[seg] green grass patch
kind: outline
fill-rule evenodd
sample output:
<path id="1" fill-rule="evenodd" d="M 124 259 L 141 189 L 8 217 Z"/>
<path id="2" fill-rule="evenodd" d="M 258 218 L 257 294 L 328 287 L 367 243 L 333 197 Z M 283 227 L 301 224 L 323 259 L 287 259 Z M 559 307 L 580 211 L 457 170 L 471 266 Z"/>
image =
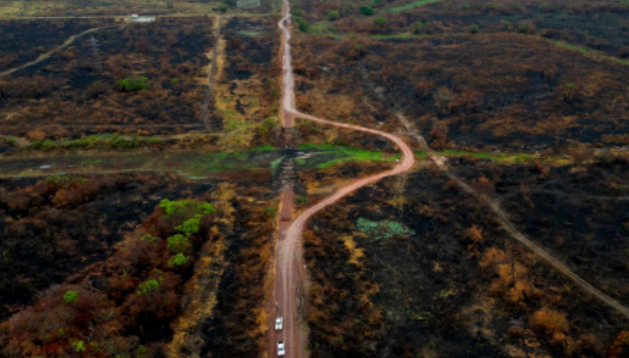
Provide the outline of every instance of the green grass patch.
<path id="1" fill-rule="evenodd" d="M 492 160 L 500 163 L 517 164 L 530 162 L 538 160 L 546 164 L 559 165 L 567 164 L 566 159 L 555 157 L 542 157 L 532 154 L 521 154 L 499 153 L 477 152 L 471 152 L 451 150 L 446 150 L 438 152 L 434 152 L 435 155 L 443 156 L 458 157 L 467 156 L 482 159 Z M 427 151 L 420 150 L 415 151 L 416 156 L 419 160 L 423 160 L 427 159 L 429 155 Z"/>
<path id="2" fill-rule="evenodd" d="M 559 41 L 549 40 L 553 43 L 558 46 L 564 47 L 569 49 L 578 51 L 587 54 L 593 53 L 590 49 L 577 45 L 569 43 L 563 41 Z"/>
<path id="3" fill-rule="evenodd" d="M 386 157 L 382 157 L 383 153 L 381 152 L 368 151 L 345 146 L 341 146 L 330 144 L 303 144 L 298 147 L 303 150 L 313 149 L 337 153 L 343 157 L 333 159 L 329 161 L 317 165 L 317 169 L 326 169 L 345 162 L 352 161 L 360 161 L 364 162 L 369 161 L 382 161 L 387 162 L 394 161 L 400 158 L 401 154 L 398 154 Z M 301 165 L 297 160 L 297 165 Z"/>
<path id="4" fill-rule="evenodd" d="M 97 159 L 85 159 L 81 161 L 81 164 L 86 165 L 96 165 L 104 163 L 104 161 L 103 159 L 99 159 L 95 158 Z"/>
<path id="5" fill-rule="evenodd" d="M 556 45 L 562 47 L 566 48 L 571 50 L 578 51 L 584 54 L 594 54 L 600 56 L 601 58 L 605 58 L 613 60 L 615 62 L 626 65 L 629 65 L 629 60 L 627 60 L 612 56 L 601 52 L 595 51 L 586 47 L 569 43 L 563 41 L 559 41 L 547 39 L 547 40 Z"/>
<path id="6" fill-rule="evenodd" d="M 400 34 L 380 35 L 372 35 L 368 36 L 371 38 L 378 39 L 403 39 L 419 37 L 421 35 L 417 35 L 409 33 L 400 33 Z"/>
<path id="7" fill-rule="evenodd" d="M 389 11 L 396 12 L 402 11 L 404 10 L 408 10 L 416 6 L 421 6 L 437 2 L 442 0 L 419 0 L 408 4 L 396 7 L 390 8 Z"/>

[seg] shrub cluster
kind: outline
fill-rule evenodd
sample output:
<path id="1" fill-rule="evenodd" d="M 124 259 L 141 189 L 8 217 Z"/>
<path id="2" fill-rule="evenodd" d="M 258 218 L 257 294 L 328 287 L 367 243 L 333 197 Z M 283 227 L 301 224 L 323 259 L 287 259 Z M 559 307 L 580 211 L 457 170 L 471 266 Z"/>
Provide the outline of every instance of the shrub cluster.
<path id="1" fill-rule="evenodd" d="M 172 333 L 169 324 L 182 310 L 183 283 L 191 276 L 191 269 L 196 253 L 205 240 L 213 221 L 214 207 L 210 204 L 192 200 L 174 201 L 164 199 L 142 227 L 126 238 L 120 250 L 106 262 L 97 275 L 90 276 L 86 285 L 56 285 L 45 291 L 35 306 L 21 311 L 0 327 L 0 357 L 114 357 L 123 358 L 138 357 L 147 358 L 161 355 L 161 343 L 154 343 L 167 339 Z M 172 251 L 171 238 L 178 235 L 185 239 L 186 245 L 178 245 Z"/>

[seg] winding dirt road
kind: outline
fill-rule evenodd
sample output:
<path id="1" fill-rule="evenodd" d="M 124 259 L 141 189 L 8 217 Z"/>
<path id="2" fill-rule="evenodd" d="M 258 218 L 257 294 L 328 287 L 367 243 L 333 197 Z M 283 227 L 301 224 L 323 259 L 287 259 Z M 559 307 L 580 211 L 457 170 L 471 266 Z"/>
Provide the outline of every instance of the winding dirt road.
<path id="1" fill-rule="evenodd" d="M 305 289 L 302 244 L 302 237 L 305 224 L 314 214 L 359 189 L 372 184 L 380 179 L 402 173 L 411 169 L 415 162 L 414 154 L 409 146 L 401 139 L 394 135 L 369 128 L 326 120 L 299 112 L 294 107 L 294 82 L 290 44 L 291 33 L 284 23 L 290 24 L 290 5 L 287 0 L 283 0 L 285 16 L 277 23 L 283 34 L 283 71 L 282 90 L 283 128 L 294 128 L 294 118 L 298 117 L 319 123 L 363 132 L 383 137 L 389 140 L 398 146 L 402 153 L 402 158 L 399 164 L 393 169 L 355 181 L 341 188 L 337 192 L 304 211 L 286 228 L 280 226 L 278 250 L 276 283 L 273 294 L 274 300 L 278 306 L 278 311 L 284 318 L 284 331 L 274 333 L 275 341 L 284 341 L 286 348 L 286 357 L 304 357 L 308 355 L 305 349 L 305 337 L 299 333 L 299 324 L 304 317 L 299 316 L 298 308 L 302 308 L 306 297 Z M 270 356 L 275 357 L 277 352 L 274 344 Z"/>

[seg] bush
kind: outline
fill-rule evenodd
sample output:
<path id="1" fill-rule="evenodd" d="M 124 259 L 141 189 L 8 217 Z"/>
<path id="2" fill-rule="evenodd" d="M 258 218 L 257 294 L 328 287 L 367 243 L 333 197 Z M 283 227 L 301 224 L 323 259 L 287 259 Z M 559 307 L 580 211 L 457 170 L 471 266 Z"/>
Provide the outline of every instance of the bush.
<path id="1" fill-rule="evenodd" d="M 470 33 L 475 34 L 479 32 L 480 32 L 480 30 L 478 26 L 479 25 L 474 24 L 470 26 L 469 31 Z"/>
<path id="2" fill-rule="evenodd" d="M 364 218 L 358 218 L 356 226 L 357 230 L 366 234 L 372 238 L 372 239 L 377 241 L 390 239 L 396 236 L 405 235 L 414 235 L 416 232 L 408 228 L 404 225 L 400 223 L 392 221 L 388 221 L 374 222 Z"/>
<path id="3" fill-rule="evenodd" d="M 138 285 L 138 288 L 136 292 L 137 295 L 143 295 L 150 294 L 156 291 L 159 287 L 159 282 L 156 280 L 148 280 Z"/>
<path id="4" fill-rule="evenodd" d="M 190 243 L 188 237 L 181 234 L 178 234 L 168 237 L 167 242 L 167 246 L 169 250 L 173 252 L 180 253 L 187 251 L 190 246 Z"/>
<path id="5" fill-rule="evenodd" d="M 65 302 L 68 304 L 75 304 L 78 302 L 79 298 L 78 291 L 74 290 L 68 290 L 70 291 L 66 291 L 63 297 Z"/>
<path id="6" fill-rule="evenodd" d="M 529 20 L 524 20 L 526 21 L 522 21 L 517 24 L 517 30 L 519 33 L 530 34 L 535 33 L 536 27 L 533 23 L 533 22 Z"/>
<path id="7" fill-rule="evenodd" d="M 305 33 L 309 32 L 310 26 L 311 25 L 307 22 L 303 20 L 299 22 L 299 27 L 300 31 L 305 32 Z"/>
<path id="8" fill-rule="evenodd" d="M 374 14 L 374 11 L 372 7 L 366 6 L 361 6 L 360 9 L 361 13 L 365 15 L 370 16 Z"/>
<path id="9" fill-rule="evenodd" d="M 59 146 L 56 142 L 49 139 L 45 139 L 41 140 L 32 142 L 29 146 L 30 149 L 46 152 L 60 148 L 59 147 Z"/>
<path id="10" fill-rule="evenodd" d="M 141 91 L 149 89 L 150 85 L 147 77 L 141 76 L 136 76 L 128 78 L 119 80 L 117 83 L 119 91 L 126 92 L 130 92 Z"/>
<path id="11" fill-rule="evenodd" d="M 168 262 L 168 267 L 172 268 L 174 267 L 181 266 L 187 263 L 188 259 L 183 253 L 178 253 L 178 254 L 172 257 Z"/>
<path id="12" fill-rule="evenodd" d="M 417 21 L 415 24 L 413 32 L 415 33 L 413 34 L 419 34 L 421 33 L 424 26 L 424 25 L 421 21 Z"/>
<path id="13" fill-rule="evenodd" d="M 334 21 L 338 19 L 339 15 L 339 12 L 335 10 L 330 10 L 328 13 L 328 18 L 330 21 Z"/>
<path id="14" fill-rule="evenodd" d="M 168 199 L 164 199 L 159 203 L 159 208 L 164 210 L 167 216 L 191 216 L 200 211 L 204 214 L 212 214 L 216 211 L 212 204 L 206 203 L 200 203 L 190 200 L 172 201 Z"/>
<path id="15" fill-rule="evenodd" d="M 375 22 L 380 25 L 384 25 L 387 21 L 386 20 L 383 16 L 380 16 L 375 19 Z"/>
<path id="16" fill-rule="evenodd" d="M 201 224 L 201 215 L 197 213 L 194 217 L 187 220 L 181 225 L 175 227 L 175 229 L 181 231 L 185 236 L 189 236 L 198 232 Z"/>

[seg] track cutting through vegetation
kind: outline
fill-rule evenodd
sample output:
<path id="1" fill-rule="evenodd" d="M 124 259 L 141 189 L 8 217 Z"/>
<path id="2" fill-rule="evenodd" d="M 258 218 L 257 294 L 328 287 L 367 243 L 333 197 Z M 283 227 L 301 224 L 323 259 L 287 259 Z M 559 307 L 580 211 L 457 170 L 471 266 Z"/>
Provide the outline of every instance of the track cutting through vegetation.
<path id="1" fill-rule="evenodd" d="M 383 178 L 396 175 L 410 170 L 415 162 L 414 154 L 409 146 L 400 138 L 392 134 L 355 125 L 340 123 L 319 118 L 299 112 L 294 107 L 294 81 L 290 48 L 290 5 L 287 0 L 283 0 L 285 16 L 278 23 L 283 35 L 282 51 L 283 63 L 282 99 L 283 119 L 283 128 L 294 128 L 294 118 L 298 117 L 319 123 L 364 132 L 383 137 L 397 145 L 402 153 L 401 161 L 395 168 L 369 177 L 357 180 L 339 189 L 333 194 L 301 213 L 280 236 L 278 251 L 277 271 L 275 288 L 273 293 L 275 301 L 284 316 L 284 331 L 274 333 L 276 341 L 284 340 L 286 347 L 286 356 L 291 357 L 303 357 L 307 355 L 302 342 L 303 337 L 298 333 L 300 318 L 297 312 L 296 302 L 298 298 L 297 289 L 304 286 L 303 277 L 300 273 L 303 265 L 302 238 L 305 224 L 313 215 L 344 197 L 363 187 L 370 185 Z M 271 356 L 276 356 L 276 347 L 271 347 Z M 289 29 L 283 24 L 289 24 Z"/>
<path id="2" fill-rule="evenodd" d="M 69 37 L 64 43 L 41 55 L 36 59 L 18 67 L 1 72 L 0 73 L 0 77 L 4 77 L 9 75 L 22 69 L 32 66 L 41 62 L 51 57 L 51 55 L 64 49 L 71 45 L 76 39 L 90 33 L 96 32 L 103 29 L 114 28 L 118 26 L 108 26 L 106 27 L 102 27 L 92 28 L 85 31 L 76 35 Z"/>

